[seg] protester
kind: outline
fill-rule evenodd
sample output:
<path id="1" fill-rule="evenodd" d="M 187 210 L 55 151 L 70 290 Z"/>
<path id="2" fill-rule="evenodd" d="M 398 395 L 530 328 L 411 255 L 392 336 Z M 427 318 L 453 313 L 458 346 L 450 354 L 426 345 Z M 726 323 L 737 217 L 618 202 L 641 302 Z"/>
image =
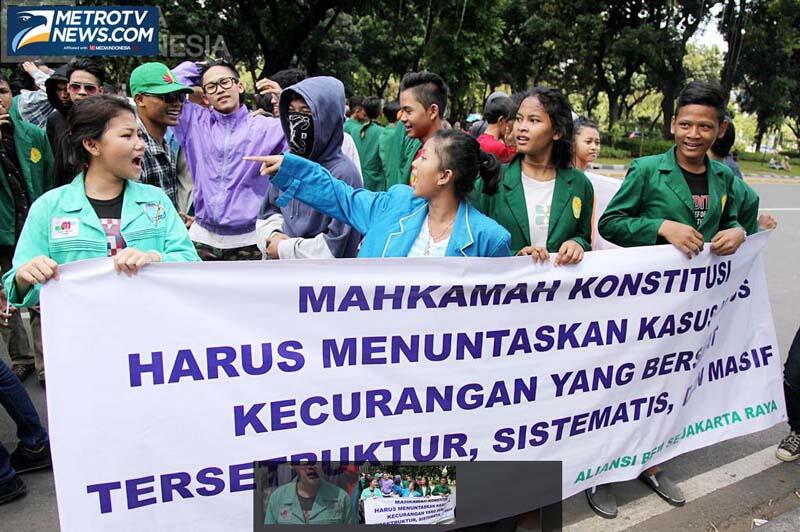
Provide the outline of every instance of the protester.
<path id="1" fill-rule="evenodd" d="M 355 115 L 360 127 L 350 130 L 358 152 L 361 165 L 361 173 L 363 177 L 364 187 L 372 191 L 386 191 L 386 181 L 379 152 L 380 142 L 384 129 L 377 121 L 381 112 L 381 101 L 376 97 L 372 96 L 364 99 Z"/>
<path id="2" fill-rule="evenodd" d="M 476 138 L 483 150 L 496 156 L 500 162 L 504 164 L 510 162 L 516 151 L 515 147 L 506 146 L 505 139 L 509 129 L 513 127 L 513 123 L 516 111 L 516 107 L 512 99 L 508 97 L 497 97 L 485 106 L 484 119 L 488 124 L 484 132 Z"/>
<path id="3" fill-rule="evenodd" d="M 493 218 L 511 233 L 511 252 L 520 255 L 530 255 L 537 261 L 548 261 L 550 253 L 557 253 L 555 264 L 574 264 L 581 261 L 585 251 L 591 250 L 591 213 L 593 202 L 593 188 L 583 172 L 572 168 L 572 136 L 573 126 L 571 110 L 567 99 L 555 89 L 536 87 L 522 95 L 514 124 L 517 154 L 510 164 L 506 166 L 498 194 L 492 197 L 482 196 L 476 199 L 482 212 Z"/>
<path id="4" fill-rule="evenodd" d="M 399 101 L 394 101 L 384 104 L 382 111 L 386 123 L 379 139 L 379 155 L 385 180 L 386 176 L 386 168 L 389 163 L 390 159 L 389 151 L 391 150 L 391 143 L 395 137 L 397 128 L 403 129 L 398 124 L 398 118 L 400 106 Z"/>
<path id="5" fill-rule="evenodd" d="M 185 105 L 174 131 L 186 155 L 187 161 L 194 179 L 194 202 L 195 216 L 190 228 L 190 235 L 202 260 L 261 260 L 261 251 L 257 248 L 255 226 L 260 207 L 267 192 L 268 182 L 258 175 L 258 165 L 242 160 L 242 156 L 251 153 L 280 153 L 287 147 L 279 120 L 262 116 L 251 116 L 240 100 L 244 90 L 234 66 L 223 59 L 202 65 L 202 70 L 197 63 L 185 62 L 172 70 L 180 84 L 196 87 L 195 93 Z"/>
<path id="6" fill-rule="evenodd" d="M 362 188 L 361 177 L 354 165 L 342 152 L 344 88 L 339 80 L 329 77 L 314 77 L 305 80 L 284 90 L 281 95 L 281 122 L 292 153 L 318 163 L 327 169 L 332 175 L 355 188 Z M 279 200 L 279 191 L 271 186 L 261 207 L 256 227 L 257 245 L 266 258 L 274 259 L 355 257 L 361 237 L 352 227 L 315 210 L 298 200 L 292 200 L 285 204 Z"/>
<path id="7" fill-rule="evenodd" d="M 103 93 L 103 85 L 106 76 L 103 63 L 98 58 L 79 58 L 69 63 L 66 71 L 67 87 L 70 99 L 73 105 L 80 100 Z M 68 109 L 65 105 L 63 111 L 56 113 L 52 113 L 48 116 L 46 129 L 48 138 L 54 155 L 56 170 L 56 178 L 55 185 L 60 186 L 71 182 L 80 169 L 70 166 L 62 150 L 65 143 L 64 138 L 67 131 L 66 113 Z"/>
<path id="8" fill-rule="evenodd" d="M 784 367 L 784 381 L 783 385 L 787 412 L 787 419 L 791 432 L 781 440 L 776 451 L 777 458 L 788 462 L 797 460 L 800 456 L 800 328 L 796 334 L 790 347 Z"/>
<path id="9" fill-rule="evenodd" d="M 21 474 L 51 467 L 50 445 L 48 433 L 43 427 L 35 408 L 26 390 L 19 380 L 4 362 L 0 359 L 0 401 L 16 425 L 19 442 L 15 450 L 10 454 L 0 442 L 0 506 L 25 495 L 27 490 L 25 483 L 18 475 Z M 0 297 L 0 302 L 5 307 L 4 298 Z"/>
<path id="10" fill-rule="evenodd" d="M 59 107 L 71 105 L 67 89 L 66 64 L 54 71 L 45 65 L 37 65 L 33 62 L 23 62 L 22 67 L 29 76 L 34 80 L 37 90 L 21 90 L 19 95 L 15 97 L 15 105 L 22 119 L 40 128 L 45 128 L 48 116 Z"/>
<path id="11" fill-rule="evenodd" d="M 106 256 L 113 257 L 115 271 L 133 275 L 150 262 L 199 261 L 185 228 L 170 201 L 160 189 L 137 182 L 142 168 L 144 144 L 139 137 L 136 118 L 127 101 L 120 98 L 102 95 L 77 102 L 70 111 L 67 122 L 68 130 L 67 140 L 63 149 L 70 165 L 85 168 L 70 184 L 48 192 L 32 204 L 15 251 L 12 269 L 4 274 L 3 281 L 10 304 L 20 307 L 29 307 L 38 303 L 40 286 L 52 278 L 58 279 L 58 266 L 72 261 Z M 54 227 L 52 220 L 61 221 Z"/>
<path id="12" fill-rule="evenodd" d="M 579 116 L 574 122 L 573 145 L 574 158 L 573 166 L 584 173 L 591 183 L 594 191 L 594 202 L 592 210 L 592 250 L 611 249 L 618 247 L 604 239 L 597 230 L 597 222 L 602 215 L 610 200 L 617 192 L 621 184 L 621 180 L 602 175 L 588 170 L 590 165 L 596 161 L 600 154 L 601 147 L 599 127 L 597 123 Z"/>
<path id="13" fill-rule="evenodd" d="M 356 134 L 361 125 L 362 121 L 366 119 L 366 114 L 363 105 L 364 97 L 355 95 L 353 95 L 348 99 L 348 103 L 346 111 L 347 117 L 343 126 L 346 133 L 352 136 Z"/>
<path id="14" fill-rule="evenodd" d="M 177 209 L 181 210 L 177 195 L 179 185 L 177 181 L 177 159 L 170 145 L 165 139 L 169 127 L 177 125 L 187 94 L 193 94 L 192 89 L 176 82 L 175 78 L 167 66 L 161 63 L 150 62 L 141 65 L 132 71 L 129 84 L 131 93 L 135 102 L 140 131 L 145 145 L 145 150 L 140 179 L 142 183 L 153 185 L 162 189 Z"/>
<path id="15" fill-rule="evenodd" d="M 739 223 L 732 173 L 724 164 L 709 159 L 707 153 L 716 139 L 723 135 L 728 124 L 725 120 L 725 99 L 720 88 L 714 84 L 694 81 L 687 85 L 678 98 L 676 113 L 670 126 L 675 138 L 675 146 L 664 154 L 640 158 L 633 161 L 620 189 L 609 204 L 599 223 L 600 235 L 618 246 L 629 247 L 671 243 L 689 258 L 701 252 L 706 242 L 710 242 L 711 251 L 718 255 L 733 255 L 747 236 Z M 644 471 L 639 478 L 671 505 L 680 506 L 686 502 L 682 491 L 657 465 Z M 617 504 L 611 485 L 600 485 L 586 492 L 591 507 L 603 517 L 614 518 L 617 514 Z"/>
<path id="16" fill-rule="evenodd" d="M 416 481 L 412 479 L 409 483 L 407 487 L 403 488 L 402 497 L 418 497 L 422 496 L 420 491 L 418 489 Z"/>
<path id="17" fill-rule="evenodd" d="M 735 141 L 735 128 L 731 118 L 727 115 L 724 120 L 729 124 L 723 134 L 715 140 L 708 153 L 708 158 L 721 162 L 730 168 L 736 178 L 733 181 L 734 195 L 739 223 L 748 234 L 753 234 L 762 229 L 773 229 L 777 227 L 777 221 L 771 215 L 765 214 L 759 215 L 759 207 L 760 199 L 758 195 L 744 180 L 738 165 L 729 153 Z"/>
<path id="18" fill-rule="evenodd" d="M 485 133 L 489 123 L 486 120 L 479 117 L 470 124 L 468 116 L 467 122 L 469 134 L 476 138 Z M 502 91 L 495 91 L 489 95 L 484 103 L 484 116 L 486 113 L 487 107 L 496 99 L 505 97 L 509 97 L 508 94 Z"/>
<path id="19" fill-rule="evenodd" d="M 261 90 L 263 95 L 269 95 L 273 104 L 272 116 L 276 118 L 280 117 L 279 99 L 283 87 L 288 87 L 299 83 L 307 78 L 305 71 L 298 69 L 285 69 L 275 73 L 268 79 L 262 79 L 257 82 L 257 87 Z M 361 163 L 357 149 L 354 141 L 350 134 L 345 131 L 343 137 L 341 149 L 345 156 L 353 162 L 359 174 L 359 178 L 363 179 L 361 171 Z"/>
<path id="20" fill-rule="evenodd" d="M 284 202 L 295 198 L 320 211 L 351 225 L 365 236 L 358 253 L 358 257 L 505 256 L 509 254 L 507 232 L 468 203 L 468 198 L 479 172 L 483 180 L 483 193 L 489 195 L 496 191 L 499 175 L 498 163 L 494 157 L 481 151 L 477 141 L 465 133 L 450 130 L 437 132 L 425 143 L 421 157 L 413 164 L 414 186 L 398 185 L 385 192 L 373 192 L 355 189 L 335 178 L 321 166 L 294 155 L 247 158 L 262 163 L 262 173 L 272 175 L 272 184 L 282 190 Z"/>
<path id="21" fill-rule="evenodd" d="M 10 87 L 7 81 L 0 75 L 0 186 L 1 199 L 0 206 L 0 270 L 7 271 L 11 269 L 13 256 L 32 203 L 44 193 L 54 187 L 55 169 L 52 151 L 44 130 L 20 119 L 10 112 L 13 104 Z M 40 383 L 44 383 L 44 365 L 42 353 L 41 322 L 38 309 L 30 309 L 30 323 L 34 347 L 32 356 L 27 333 L 20 313 L 13 309 L 8 319 L 8 327 L 0 329 L 9 355 L 11 359 L 13 372 L 20 381 L 24 381 L 36 371 Z"/>
<path id="22" fill-rule="evenodd" d="M 319 464 L 313 465 L 292 466 L 297 475 L 296 479 L 278 488 L 270 495 L 265 514 L 264 525 L 342 524 L 357 524 L 357 515 L 345 491 L 322 478 L 322 470 Z"/>
<path id="23" fill-rule="evenodd" d="M 417 479 L 417 489 L 422 497 L 427 497 L 432 495 L 432 488 L 428 482 L 428 478 L 423 476 Z"/>
<path id="24" fill-rule="evenodd" d="M 382 490 L 378 485 L 378 479 L 372 478 L 370 482 L 368 487 L 363 489 L 360 495 L 360 500 L 365 500 L 369 498 L 378 498 L 383 496 Z"/>
<path id="25" fill-rule="evenodd" d="M 449 88 L 443 79 L 435 73 L 423 71 L 404 74 L 400 84 L 400 108 L 398 118 L 404 128 L 398 128 L 390 143 L 390 149 L 386 151 L 387 159 L 384 165 L 384 174 L 387 190 L 396 184 L 410 184 L 412 162 L 420 156 L 423 143 L 442 127 Z"/>
<path id="26" fill-rule="evenodd" d="M 434 487 L 432 491 L 433 495 L 451 495 L 451 489 L 449 486 L 445 477 L 440 477 L 439 484 Z"/>
<path id="27" fill-rule="evenodd" d="M 387 472 L 384 472 L 380 480 L 381 491 L 383 496 L 390 496 L 392 492 L 392 489 L 394 485 L 394 481 Z"/>

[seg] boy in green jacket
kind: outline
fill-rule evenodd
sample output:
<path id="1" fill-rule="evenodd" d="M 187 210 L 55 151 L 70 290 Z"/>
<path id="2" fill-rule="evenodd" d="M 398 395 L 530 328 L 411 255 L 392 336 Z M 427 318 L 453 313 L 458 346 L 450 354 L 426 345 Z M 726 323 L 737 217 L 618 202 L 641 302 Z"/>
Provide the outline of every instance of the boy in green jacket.
<path id="1" fill-rule="evenodd" d="M 14 252 L 31 204 L 40 196 L 54 186 L 55 170 L 53 154 L 45 130 L 22 120 L 13 108 L 11 89 L 7 81 L 0 76 L 0 197 L 0 271 L 5 272 L 11 269 Z M 32 358 L 28 337 L 19 313 L 12 309 L 4 319 L 8 321 L 0 329 L 12 362 L 13 372 L 22 382 L 36 370 L 42 383 L 44 371 L 42 354 L 40 316 L 37 310 L 31 309 L 30 315 L 32 335 L 34 342 L 34 354 Z"/>
<path id="2" fill-rule="evenodd" d="M 690 82 L 679 97 L 676 112 L 671 125 L 676 145 L 664 154 L 645 157 L 634 160 L 620 189 L 609 204 L 599 222 L 599 231 L 604 238 L 620 246 L 628 247 L 671 243 L 690 258 L 702 251 L 705 242 L 710 242 L 712 251 L 719 255 L 732 255 L 745 239 L 746 233 L 738 221 L 732 172 L 724 165 L 708 158 L 707 153 L 716 139 L 724 134 L 728 124 L 725 120 L 725 101 L 720 89 L 709 83 Z"/>
<path id="3" fill-rule="evenodd" d="M 718 255 L 732 255 L 744 241 L 747 234 L 738 221 L 736 190 L 732 171 L 720 162 L 709 159 L 707 154 L 715 141 L 724 135 L 728 123 L 725 119 L 725 100 L 720 88 L 713 84 L 695 81 L 688 84 L 678 98 L 676 113 L 672 120 L 671 130 L 675 137 L 675 146 L 664 154 L 645 157 L 634 160 L 619 190 L 610 202 L 598 224 L 600 235 L 618 246 L 629 247 L 671 243 L 689 258 L 701 252 L 705 243 L 709 241 L 712 252 Z M 658 465 L 644 471 L 639 478 L 672 506 L 681 506 L 686 502 L 681 489 L 665 475 Z M 603 517 L 612 518 L 617 516 L 617 503 L 610 485 L 600 485 L 585 492 L 591 507 Z"/>

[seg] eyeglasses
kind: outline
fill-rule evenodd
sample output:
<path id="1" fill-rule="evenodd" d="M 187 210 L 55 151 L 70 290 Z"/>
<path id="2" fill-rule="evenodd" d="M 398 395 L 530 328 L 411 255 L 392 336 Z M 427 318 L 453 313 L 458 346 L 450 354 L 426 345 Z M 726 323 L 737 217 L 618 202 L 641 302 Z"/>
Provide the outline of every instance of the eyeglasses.
<path id="1" fill-rule="evenodd" d="M 148 96 L 160 99 L 167 104 L 180 103 L 185 102 L 186 98 L 185 93 L 179 92 L 173 92 L 169 93 L 163 94 L 141 93 L 145 96 Z"/>
<path id="2" fill-rule="evenodd" d="M 98 91 L 98 86 L 90 83 L 81 83 L 73 82 L 68 85 L 68 89 L 70 93 L 75 94 L 79 93 L 82 89 L 89 95 L 95 95 Z"/>
<path id="3" fill-rule="evenodd" d="M 225 90 L 229 89 L 239 80 L 234 77 L 225 77 L 213 82 L 208 83 L 202 86 L 203 90 L 206 94 L 215 94 L 218 88 Z"/>

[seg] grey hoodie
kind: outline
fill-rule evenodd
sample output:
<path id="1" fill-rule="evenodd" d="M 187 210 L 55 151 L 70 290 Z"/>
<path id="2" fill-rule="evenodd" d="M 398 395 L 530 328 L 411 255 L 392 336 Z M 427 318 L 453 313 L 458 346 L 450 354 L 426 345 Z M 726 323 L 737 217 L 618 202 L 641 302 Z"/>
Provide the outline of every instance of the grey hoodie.
<path id="1" fill-rule="evenodd" d="M 263 250 L 264 242 L 275 228 L 290 237 L 290 241 L 281 242 L 280 251 L 281 258 L 323 258 L 327 257 L 348 258 L 356 256 L 361 235 L 350 226 L 326 216 L 296 200 L 292 200 L 284 207 L 278 207 L 276 200 L 281 192 L 274 187 L 270 187 L 259 214 L 259 228 L 258 244 Z M 330 171 L 333 176 L 357 188 L 363 188 L 361 176 L 353 163 L 342 151 L 345 98 L 343 83 L 332 77 L 311 77 L 289 87 L 282 92 L 280 99 L 280 117 L 285 136 L 289 139 L 289 128 L 287 114 L 293 93 L 299 94 L 306 102 L 311 111 L 314 128 L 314 142 L 310 160 L 317 162 Z M 277 226 L 278 215 L 282 216 L 282 227 Z M 320 239 L 324 242 L 330 255 L 319 244 Z M 262 231 L 266 227 L 271 227 L 266 231 Z"/>

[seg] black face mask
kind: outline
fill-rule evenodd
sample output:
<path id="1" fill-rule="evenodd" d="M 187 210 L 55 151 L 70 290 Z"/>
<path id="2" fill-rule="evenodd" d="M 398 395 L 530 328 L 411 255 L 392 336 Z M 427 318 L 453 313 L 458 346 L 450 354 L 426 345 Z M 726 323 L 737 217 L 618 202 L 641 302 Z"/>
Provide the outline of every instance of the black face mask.
<path id="1" fill-rule="evenodd" d="M 311 115 L 303 113 L 291 111 L 287 113 L 287 117 L 289 128 L 289 139 L 290 149 L 292 153 L 305 158 L 309 158 L 313 150 L 314 136 L 314 127 Z"/>

